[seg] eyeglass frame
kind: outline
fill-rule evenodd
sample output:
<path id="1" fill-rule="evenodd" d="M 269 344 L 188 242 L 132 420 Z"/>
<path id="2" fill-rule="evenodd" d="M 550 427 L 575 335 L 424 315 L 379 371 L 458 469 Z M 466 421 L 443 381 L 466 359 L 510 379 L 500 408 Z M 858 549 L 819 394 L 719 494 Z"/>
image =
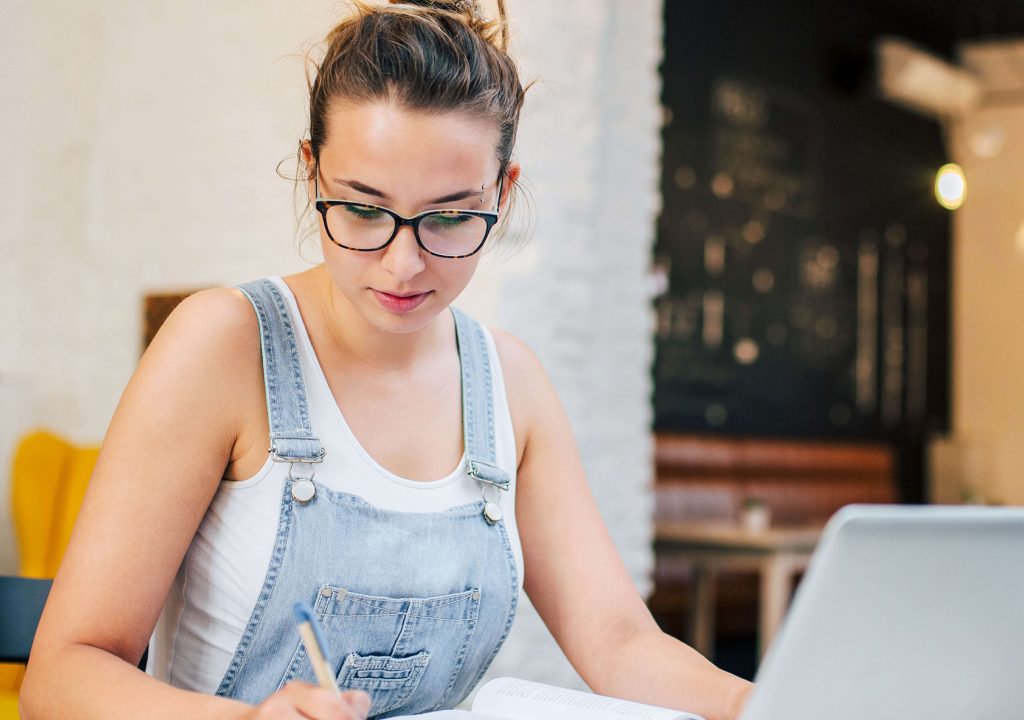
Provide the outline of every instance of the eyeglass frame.
<path id="1" fill-rule="evenodd" d="M 403 226 L 411 227 L 417 243 L 422 250 L 433 256 L 448 259 L 458 259 L 473 256 L 481 250 L 498 220 L 503 185 L 504 171 L 499 175 L 497 182 L 498 189 L 494 211 L 484 211 L 454 208 L 430 210 L 419 213 L 411 217 L 405 217 L 389 208 L 371 203 L 324 198 L 319 195 L 319 167 L 314 178 L 315 188 L 315 208 L 321 215 L 324 228 L 331 242 L 344 249 L 360 252 L 376 252 L 384 249 L 395 239 Z M 486 223 L 486 230 L 478 246 L 471 252 L 460 255 L 446 255 L 435 252 L 426 247 L 420 238 L 419 226 L 424 218 L 433 215 L 440 215 L 453 212 L 463 213 L 484 219 Z M 379 210 L 390 216 L 394 221 L 394 229 L 389 239 L 378 247 L 370 248 L 358 248 L 347 246 L 334 238 L 327 223 L 327 212 L 335 206 L 354 206 Z"/>

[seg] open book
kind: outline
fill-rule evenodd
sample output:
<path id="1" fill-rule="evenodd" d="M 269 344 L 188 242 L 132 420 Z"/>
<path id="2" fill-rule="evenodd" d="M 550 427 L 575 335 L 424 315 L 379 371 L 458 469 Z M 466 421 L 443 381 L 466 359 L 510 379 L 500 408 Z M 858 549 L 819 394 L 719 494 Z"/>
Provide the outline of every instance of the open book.
<path id="1" fill-rule="evenodd" d="M 472 711 L 450 710 L 403 717 L 421 720 L 663 720 L 703 720 L 700 716 L 669 709 L 507 677 L 493 679 L 480 688 L 472 704 Z"/>

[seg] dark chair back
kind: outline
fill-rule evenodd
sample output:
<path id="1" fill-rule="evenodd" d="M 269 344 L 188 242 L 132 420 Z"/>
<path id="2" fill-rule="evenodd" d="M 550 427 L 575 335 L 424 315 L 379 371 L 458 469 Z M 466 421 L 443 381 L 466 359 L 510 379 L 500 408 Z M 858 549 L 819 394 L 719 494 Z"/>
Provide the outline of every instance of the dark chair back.
<path id="1" fill-rule="evenodd" d="M 27 663 L 30 650 L 35 632 L 52 583 L 50 579 L 41 579 L 7 576 L 0 576 L 0 662 Z"/>
<path id="2" fill-rule="evenodd" d="M 10 576 L 0 576 L 0 662 L 11 663 L 27 663 L 35 632 L 53 580 Z M 148 647 L 139 662 L 139 668 L 145 670 L 148 652 Z"/>

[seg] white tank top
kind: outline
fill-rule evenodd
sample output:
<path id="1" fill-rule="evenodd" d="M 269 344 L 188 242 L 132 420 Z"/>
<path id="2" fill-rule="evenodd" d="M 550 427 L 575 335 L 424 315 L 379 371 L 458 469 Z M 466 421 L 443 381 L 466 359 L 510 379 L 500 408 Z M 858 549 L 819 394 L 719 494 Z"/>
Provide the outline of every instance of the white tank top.
<path id="1" fill-rule="evenodd" d="M 147 673 L 180 688 L 214 694 L 230 663 L 265 580 L 277 531 L 281 492 L 289 464 L 273 462 L 270 457 L 256 475 L 243 481 L 222 481 L 196 533 L 173 582 L 150 642 Z M 356 439 L 334 399 L 310 341 L 296 303 L 287 284 L 277 277 L 271 278 L 284 295 L 296 333 L 313 432 L 327 450 L 324 462 L 316 468 L 316 480 L 330 488 L 354 494 L 379 507 L 409 512 L 437 512 L 480 500 L 480 483 L 465 472 L 465 455 L 449 475 L 435 481 L 415 481 L 397 476 L 378 464 Z M 501 368 L 492 334 L 484 329 L 490 357 L 494 400 L 497 463 L 511 478 L 510 490 L 502 495 L 502 508 L 521 586 L 523 577 L 522 552 L 515 517 L 516 447 Z"/>

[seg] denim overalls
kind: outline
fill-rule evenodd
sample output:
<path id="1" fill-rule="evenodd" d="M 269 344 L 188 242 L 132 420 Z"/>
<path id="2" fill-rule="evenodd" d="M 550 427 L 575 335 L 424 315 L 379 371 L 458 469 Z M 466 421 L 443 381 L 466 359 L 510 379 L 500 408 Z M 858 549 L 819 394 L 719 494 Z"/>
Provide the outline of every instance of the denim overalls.
<path id="1" fill-rule="evenodd" d="M 378 508 L 351 494 L 331 489 L 316 481 L 315 473 L 326 452 L 310 426 L 305 387 L 293 328 L 281 291 L 267 279 L 239 286 L 252 303 L 259 321 L 273 461 L 291 463 L 283 488 L 276 540 L 263 587 L 217 694 L 257 704 L 292 679 L 316 680 L 297 631 L 292 609 L 295 600 L 307 600 L 319 618 L 341 689 L 365 690 L 372 698 L 371 718 L 427 712 L 456 706 L 478 682 L 510 631 L 518 599 L 517 569 L 505 524 L 501 517 L 500 496 L 509 486 L 509 476 L 496 466 L 491 377 L 486 341 L 479 324 L 453 308 L 461 369 L 466 472 L 481 485 L 481 501 L 440 512 L 404 512 Z"/>

